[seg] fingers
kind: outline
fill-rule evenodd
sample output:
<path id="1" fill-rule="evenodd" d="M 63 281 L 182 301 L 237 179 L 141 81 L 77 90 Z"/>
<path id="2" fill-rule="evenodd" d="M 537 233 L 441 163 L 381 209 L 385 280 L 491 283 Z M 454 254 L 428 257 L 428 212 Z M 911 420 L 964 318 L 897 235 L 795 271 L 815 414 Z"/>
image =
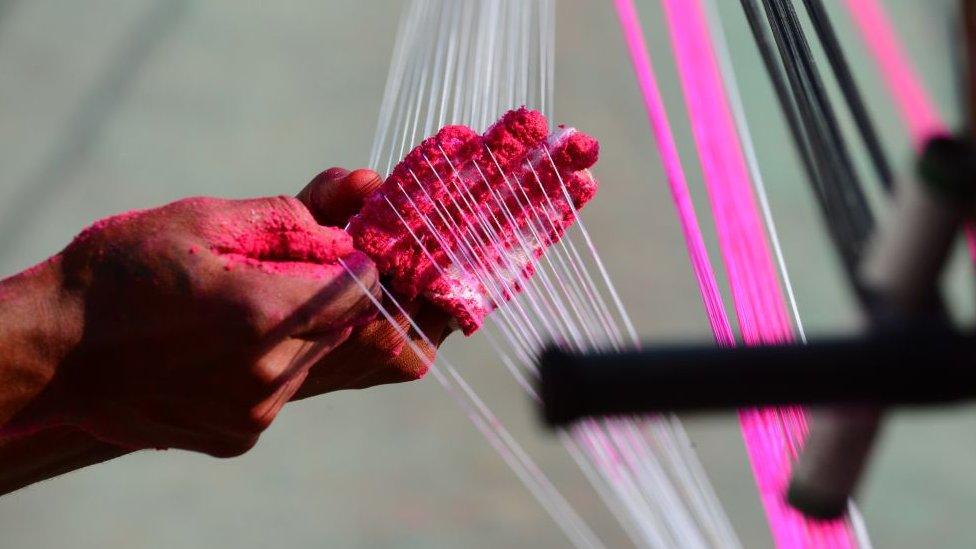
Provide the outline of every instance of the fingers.
<path id="1" fill-rule="evenodd" d="M 137 410 L 129 407 L 100 406 L 89 419 L 76 426 L 99 440 L 129 450 L 177 448 L 205 453 L 215 457 L 232 457 L 241 455 L 251 448 L 257 441 L 261 431 L 246 432 L 214 422 L 212 416 L 200 412 L 189 417 L 174 411 L 178 406 L 172 402 L 150 402 L 144 402 L 142 408 Z"/>
<path id="2" fill-rule="evenodd" d="M 271 321 L 282 315 L 279 326 L 268 333 L 267 340 L 273 343 L 286 337 L 312 339 L 322 334 L 346 328 L 362 322 L 373 315 L 375 311 L 370 295 L 376 297 L 379 293 L 379 275 L 372 261 L 359 251 L 343 257 L 345 267 L 336 265 L 328 278 L 285 277 L 274 284 L 279 287 L 277 300 L 267 302 L 266 307 L 272 308 L 268 316 Z"/>
<path id="3" fill-rule="evenodd" d="M 264 350 L 287 338 L 313 338 L 318 334 L 335 331 L 363 321 L 374 312 L 369 294 L 379 294 L 379 276 L 371 260 L 364 254 L 353 249 L 350 236 L 340 229 L 318 225 L 300 202 L 294 198 L 279 197 L 233 202 L 224 207 L 226 217 L 233 217 L 238 221 L 220 225 L 221 232 L 207 254 L 201 254 L 217 294 L 226 296 L 240 306 L 242 327 L 249 340 L 259 340 Z"/>
<path id="4" fill-rule="evenodd" d="M 292 338 L 284 340 L 270 349 L 257 359 L 252 366 L 251 377 L 256 385 L 242 395 L 246 404 L 255 405 L 265 402 L 281 392 L 286 383 L 297 377 L 304 377 L 305 373 L 324 356 L 347 340 L 352 331 L 350 327 L 321 335 L 314 341 Z M 289 399 L 292 393 L 287 393 L 285 400 Z"/>
<path id="5" fill-rule="evenodd" d="M 395 370 L 409 374 L 416 374 L 417 379 L 426 374 L 430 363 L 434 360 L 438 348 L 444 340 L 450 333 L 449 324 L 451 317 L 435 307 L 427 306 L 421 308 L 414 316 L 414 321 L 422 331 L 424 338 L 413 329 L 409 330 L 408 334 L 413 344 L 405 347 L 392 363 Z"/>
<path id="6" fill-rule="evenodd" d="M 351 217 L 361 209 L 366 198 L 382 184 L 382 180 L 376 172 L 366 169 L 359 169 L 349 172 L 341 168 L 331 168 L 317 175 L 296 197 L 305 205 L 319 224 L 342 227 L 346 225 Z"/>
<path id="7" fill-rule="evenodd" d="M 398 327 L 394 327 L 387 321 L 376 321 L 362 330 L 362 334 L 358 341 L 363 345 L 371 348 L 379 354 L 376 366 L 365 375 L 350 380 L 344 388 L 349 389 L 360 389 L 378 385 L 418 380 L 424 377 L 436 356 L 437 349 L 450 332 L 448 326 L 451 317 L 435 307 L 422 303 L 415 311 L 409 311 L 414 323 L 420 329 L 420 333 L 402 317 L 402 312 L 396 315 Z M 390 342 L 399 343 L 395 347 Z"/>
<path id="8" fill-rule="evenodd" d="M 256 441 L 260 434 L 269 427 L 283 407 L 302 386 L 312 365 L 347 339 L 352 328 L 324 335 L 314 342 L 295 339 L 283 341 L 260 358 L 254 365 L 254 379 L 260 380 L 261 387 L 255 391 L 251 391 L 222 414 L 218 414 L 211 424 L 211 430 L 216 439 L 225 441 L 232 452 L 237 442 Z M 223 457 L 210 451 L 204 450 L 212 455 Z M 247 451 L 248 447 L 241 447 L 242 451 Z"/>
<path id="9" fill-rule="evenodd" d="M 215 457 L 234 457 L 244 453 L 254 446 L 263 431 L 269 427 L 285 404 L 304 382 L 309 366 L 346 339 L 350 330 L 345 330 L 340 333 L 328 334 L 321 341 L 313 342 L 291 339 L 281 343 L 255 361 L 248 376 L 239 376 L 233 381 L 224 376 L 223 385 L 212 386 L 208 392 L 210 398 L 201 398 L 197 395 L 168 396 L 164 398 L 150 398 L 121 407 L 100 403 L 81 427 L 101 440 L 126 447 L 131 450 L 147 448 L 177 448 L 205 453 Z M 105 416 L 111 416 L 112 421 L 107 421 Z"/>
<path id="10" fill-rule="evenodd" d="M 450 317 L 435 307 L 418 300 L 401 304 L 424 334 L 420 335 L 410 324 L 401 311 L 394 314 L 395 326 L 384 318 L 378 319 L 356 330 L 348 340 L 329 354 L 312 368 L 304 384 L 294 398 L 299 399 L 343 389 L 359 389 L 377 385 L 410 381 L 423 378 L 436 354 L 437 348 L 450 333 L 449 326 Z M 407 343 L 404 338 L 405 332 L 411 343 Z"/>
<path id="11" fill-rule="evenodd" d="M 370 298 L 379 294 L 379 276 L 373 263 L 362 253 L 354 252 L 341 259 L 346 266 L 338 265 L 317 266 L 311 275 L 293 270 L 275 273 L 250 264 L 235 265 L 230 272 L 220 273 L 220 291 L 227 295 L 227 300 L 237 304 L 236 317 L 232 319 L 243 339 L 260 353 L 289 338 L 315 339 L 323 334 L 363 323 L 376 313 Z"/>

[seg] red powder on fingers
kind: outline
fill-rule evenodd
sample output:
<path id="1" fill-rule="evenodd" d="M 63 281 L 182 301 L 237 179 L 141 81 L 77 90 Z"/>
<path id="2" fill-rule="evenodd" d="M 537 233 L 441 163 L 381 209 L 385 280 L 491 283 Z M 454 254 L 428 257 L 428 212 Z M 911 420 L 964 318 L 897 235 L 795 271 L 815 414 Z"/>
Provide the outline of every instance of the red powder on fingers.
<path id="1" fill-rule="evenodd" d="M 317 225 L 294 198 L 282 197 L 239 202 L 206 197 L 191 197 L 158 208 L 126 212 L 97 221 L 79 233 L 65 251 L 80 249 L 90 250 L 97 257 L 119 247 L 118 242 L 133 238 L 150 247 L 158 243 L 168 250 L 173 238 L 188 243 L 179 252 L 195 256 L 208 249 L 222 259 L 224 270 L 231 271 L 240 266 L 252 267 L 269 274 L 328 279 L 345 276 L 345 269 L 336 261 L 356 252 L 351 237 L 341 229 Z M 205 227 L 200 235 L 196 231 L 199 226 Z M 51 259 L 59 260 L 63 253 Z"/>
<path id="2" fill-rule="evenodd" d="M 380 188 L 369 197 L 360 213 L 353 217 L 348 228 L 357 248 L 368 254 L 397 291 L 410 299 L 421 295 L 453 316 L 466 335 L 476 331 L 493 309 L 522 290 L 523 281 L 535 273 L 534 261 L 552 244 L 558 241 L 575 220 L 575 212 L 593 198 L 598 186 L 586 170 L 596 162 L 600 147 L 595 139 L 572 128 L 560 127 L 550 134 L 547 121 L 541 113 L 523 108 L 508 112 L 481 136 L 466 126 L 447 126 L 412 150 L 395 168 Z"/>
<path id="3" fill-rule="evenodd" d="M 212 238 L 211 250 L 227 260 L 225 267 L 229 270 L 240 264 L 255 267 L 270 274 L 280 274 L 318 278 L 332 278 L 344 271 L 337 263 L 337 259 L 348 255 L 354 251 L 351 237 L 345 232 L 338 228 L 309 225 L 308 220 L 300 219 L 287 210 L 268 207 L 255 209 L 248 215 L 242 215 L 238 212 L 229 213 L 215 224 L 221 229 Z"/>

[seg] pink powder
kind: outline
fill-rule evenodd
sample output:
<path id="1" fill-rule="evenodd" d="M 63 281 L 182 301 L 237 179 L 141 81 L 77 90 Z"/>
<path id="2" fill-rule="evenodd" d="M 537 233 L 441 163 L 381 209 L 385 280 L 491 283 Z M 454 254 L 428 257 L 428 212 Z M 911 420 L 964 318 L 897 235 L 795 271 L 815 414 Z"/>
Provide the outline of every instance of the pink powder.
<path id="1" fill-rule="evenodd" d="M 533 262 L 575 222 L 574 213 L 593 197 L 598 186 L 585 170 L 596 162 L 600 149 L 596 140 L 571 128 L 559 128 L 550 135 L 547 121 L 541 113 L 523 108 L 508 112 L 481 136 L 465 126 L 447 126 L 422 142 L 399 163 L 381 187 L 367 199 L 361 212 L 352 218 L 348 229 L 359 249 L 369 254 L 397 291 L 410 299 L 422 295 L 455 317 L 466 335 L 478 330 L 489 311 L 521 290 L 521 281 L 534 273 Z"/>
<path id="2" fill-rule="evenodd" d="M 130 211 L 97 221 L 80 233 L 73 241 L 72 245 L 84 245 L 94 237 L 123 224 L 135 223 L 136 230 L 145 231 L 143 238 L 152 238 L 159 229 L 156 221 L 149 221 L 142 227 L 137 226 L 141 217 L 155 215 L 166 216 L 166 209 L 173 209 L 175 222 L 188 213 L 192 213 L 209 228 L 203 236 L 210 242 L 209 249 L 225 261 L 224 268 L 229 271 L 240 265 L 255 267 L 266 273 L 319 278 L 332 278 L 344 272 L 336 260 L 355 251 L 351 237 L 340 229 L 314 225 L 286 210 L 269 205 L 242 211 L 239 205 L 226 206 L 224 201 L 211 198 L 197 197 L 185 199 L 159 209 Z M 200 246 L 191 245 L 185 250 L 188 255 L 198 255 Z"/>
<path id="3" fill-rule="evenodd" d="M 329 227 L 310 227 L 306 221 L 300 219 L 288 212 L 273 208 L 256 209 L 249 215 L 228 214 L 225 218 L 214 220 L 221 230 L 212 237 L 211 250 L 227 260 L 225 267 L 229 270 L 240 264 L 255 267 L 270 274 L 281 274 L 319 278 L 331 278 L 344 271 L 337 263 L 337 259 L 354 251 L 351 237 L 340 229 Z"/>

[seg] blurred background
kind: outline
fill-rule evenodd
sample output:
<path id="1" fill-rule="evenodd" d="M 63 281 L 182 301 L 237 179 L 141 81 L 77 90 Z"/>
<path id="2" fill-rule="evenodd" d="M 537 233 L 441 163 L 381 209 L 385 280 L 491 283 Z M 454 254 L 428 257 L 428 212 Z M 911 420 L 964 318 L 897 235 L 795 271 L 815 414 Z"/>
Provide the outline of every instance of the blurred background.
<path id="1" fill-rule="evenodd" d="M 146 0 L 0 0 L 0 275 L 10 275 L 58 251 L 84 225 L 114 212 L 155 205 L 188 195 L 239 197 L 295 193 L 316 173 L 335 164 L 353 168 L 366 163 L 401 8 L 398 1 L 325 0 L 233 1 Z M 141 452 L 0 498 L 0 548 L 58 548 L 471 547 L 563 547 L 567 540 L 433 379 L 415 383 L 331 395 L 287 407 L 254 450 L 239 459 L 221 460 L 180 452 Z M 583 215 L 641 333 L 649 341 L 712 340 L 610 2 L 559 0 L 557 10 L 556 121 L 581 127 L 601 139 L 603 154 L 596 171 L 604 187 Z M 876 547 L 972 547 L 976 540 L 968 522 L 976 505 L 976 413 L 967 407 L 933 412 L 895 413 L 885 432 L 859 500 Z M 737 2 L 718 1 L 802 316 L 810 335 L 855 330 L 857 318 Z M 557 440 L 539 426 L 534 409 L 482 339 L 453 335 L 444 349 L 595 528 L 615 547 L 627 542 Z M 771 547 L 734 416 L 730 414 L 688 418 L 685 424 L 746 548 Z M 896 25 L 943 113 L 954 121 L 957 113 L 949 40 L 950 0 L 887 0 Z M 910 165 L 910 145 L 875 70 L 838 1 L 827 3 L 886 144 L 901 173 Z M 705 230 L 712 230 L 658 2 L 638 1 Z M 950 281 L 953 304 L 964 313 L 974 304 L 966 262 L 958 257 Z"/>

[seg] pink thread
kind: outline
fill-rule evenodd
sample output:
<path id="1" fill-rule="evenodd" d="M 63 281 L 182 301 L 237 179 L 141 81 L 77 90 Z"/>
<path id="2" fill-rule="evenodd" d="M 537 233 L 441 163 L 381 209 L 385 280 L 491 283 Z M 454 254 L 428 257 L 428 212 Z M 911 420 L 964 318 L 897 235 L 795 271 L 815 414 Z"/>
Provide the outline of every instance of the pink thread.
<path id="1" fill-rule="evenodd" d="M 689 113 L 716 225 L 723 259 L 728 271 L 734 306 L 746 344 L 772 343 L 793 340 L 791 326 L 750 183 L 749 176 L 700 4 L 690 0 L 666 0 L 664 4 Z M 809 521 L 786 505 L 783 496 L 793 461 L 807 431 L 803 411 L 797 408 L 742 411 L 740 415 L 744 438 L 774 538 L 779 547 L 854 547 L 853 534 L 844 520 L 828 523 Z M 707 257 L 672 136 L 632 0 L 614 0 L 662 157 L 663 157 L 710 322 L 720 343 L 733 344 L 727 316 L 718 299 L 717 283 L 709 265 L 707 277 L 699 276 L 699 261 L 707 266 Z"/>
<path id="2" fill-rule="evenodd" d="M 865 42 L 880 68 L 888 89 L 892 95 L 918 149 L 933 135 L 947 132 L 947 128 L 903 49 L 883 8 L 876 0 L 845 0 L 846 7 L 860 31 Z"/>
<path id="3" fill-rule="evenodd" d="M 632 0 L 614 0 L 614 4 L 646 109 L 648 117 L 665 170 L 668 183 L 676 208 L 692 267 L 713 333 L 720 346 L 734 346 L 734 336 L 722 302 L 713 268 L 710 261 L 690 195 L 685 176 L 671 130 L 665 107 L 661 98 L 652 63 L 648 53 L 642 29 Z"/>
<path id="4" fill-rule="evenodd" d="M 455 318 L 464 333 L 469 335 L 478 329 L 499 300 L 506 300 L 522 289 L 522 281 L 534 274 L 534 261 L 575 222 L 575 213 L 595 195 L 597 184 L 585 171 L 598 160 L 599 144 L 595 139 L 577 130 L 561 126 L 550 134 L 547 119 L 539 112 L 523 108 L 508 111 L 481 136 L 465 126 L 446 126 L 414 148 L 396 167 L 384 183 L 367 199 L 361 211 L 351 219 L 348 230 L 358 248 L 370 256 L 399 293 L 411 299 L 419 294 Z M 454 263 L 466 250 L 475 256 L 473 261 Z M 495 295 L 481 281 L 497 279 Z M 492 270 L 490 278 L 483 275 L 485 270 Z"/>
<path id="5" fill-rule="evenodd" d="M 700 0 L 664 0 L 664 6 L 681 82 L 715 222 L 723 258 L 728 272 L 733 301 L 743 338 L 747 345 L 793 341 L 792 328 L 754 195 L 748 170 Z M 779 547 L 851 547 L 855 545 L 853 533 L 845 521 L 811 521 L 786 505 L 783 496 L 790 478 L 792 463 L 806 433 L 806 422 L 801 408 L 745 410 L 740 413 L 741 426 L 757 483 L 775 541 Z"/>
<path id="6" fill-rule="evenodd" d="M 935 135 L 949 133 L 948 125 L 939 113 L 907 55 L 883 7 L 875 0 L 845 0 L 844 4 L 860 32 L 869 50 L 880 68 L 888 90 L 895 102 L 903 121 L 909 129 L 916 150 L 921 150 L 928 139 Z M 976 262 L 976 228 L 971 222 L 964 227 L 970 256 Z"/>

